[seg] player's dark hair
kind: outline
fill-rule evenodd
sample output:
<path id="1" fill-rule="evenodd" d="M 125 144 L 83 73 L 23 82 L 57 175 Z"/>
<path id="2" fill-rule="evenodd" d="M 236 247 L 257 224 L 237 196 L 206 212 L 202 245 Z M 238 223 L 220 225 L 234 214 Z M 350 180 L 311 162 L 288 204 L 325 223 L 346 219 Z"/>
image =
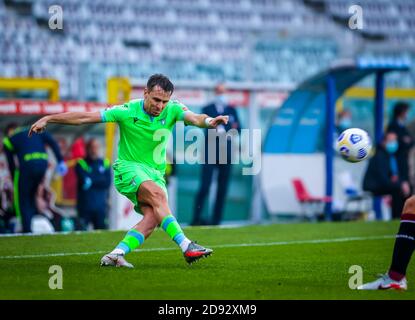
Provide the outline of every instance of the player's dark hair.
<path id="1" fill-rule="evenodd" d="M 158 86 L 162 88 L 165 92 L 168 92 L 173 93 L 174 89 L 173 83 L 169 80 L 170 79 L 162 74 L 154 74 L 148 79 L 147 84 L 147 88 L 150 92 L 155 86 Z"/>
<path id="2" fill-rule="evenodd" d="M 4 132 L 4 136 L 7 136 L 9 133 L 9 131 L 18 127 L 18 124 L 16 122 L 12 122 L 8 124 L 7 125 L 5 128 L 3 134 Z"/>
<path id="3" fill-rule="evenodd" d="M 397 119 L 398 118 L 403 114 L 407 112 L 409 108 L 409 104 L 408 103 L 403 101 L 400 101 L 395 104 L 393 112 L 393 119 Z"/>

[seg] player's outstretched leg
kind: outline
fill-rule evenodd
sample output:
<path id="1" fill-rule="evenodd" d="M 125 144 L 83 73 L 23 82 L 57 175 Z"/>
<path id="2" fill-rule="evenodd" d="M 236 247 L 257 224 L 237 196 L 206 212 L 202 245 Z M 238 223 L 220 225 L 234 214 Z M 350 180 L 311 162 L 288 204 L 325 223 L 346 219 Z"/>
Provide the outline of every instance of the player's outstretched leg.
<path id="1" fill-rule="evenodd" d="M 395 242 L 391 266 L 387 274 L 383 275 L 378 279 L 370 283 L 364 284 L 358 287 L 359 290 L 382 290 L 386 289 L 407 290 L 406 271 L 415 247 L 415 195 L 406 200 L 404 207 L 399 230 Z"/>
<path id="2" fill-rule="evenodd" d="M 131 268 L 135 267 L 130 263 L 125 260 L 125 255 L 129 253 L 138 247 L 143 244 L 144 240 L 149 237 L 158 224 L 156 220 L 151 207 L 147 206 L 141 206 L 141 210 L 143 214 L 143 219 L 135 226 L 130 230 L 127 233 L 123 239 L 116 247 L 113 251 L 103 256 L 101 260 L 101 266 L 110 266 Z"/>
<path id="3" fill-rule="evenodd" d="M 138 202 L 143 203 L 147 203 L 151 205 L 157 220 L 159 221 L 161 227 L 180 248 L 182 251 L 186 261 L 190 264 L 199 259 L 208 256 L 213 252 L 212 249 L 205 248 L 190 240 L 186 237 L 175 217 L 171 213 L 171 211 L 168 205 L 166 196 L 164 192 L 157 184 L 152 181 L 145 181 L 140 186 L 138 194 Z"/>

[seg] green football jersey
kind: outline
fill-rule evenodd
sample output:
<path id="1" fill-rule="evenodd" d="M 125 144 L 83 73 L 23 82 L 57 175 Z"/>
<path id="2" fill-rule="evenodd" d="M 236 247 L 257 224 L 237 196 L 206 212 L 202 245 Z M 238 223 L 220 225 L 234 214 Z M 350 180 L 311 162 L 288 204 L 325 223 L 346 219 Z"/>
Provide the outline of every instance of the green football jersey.
<path id="1" fill-rule="evenodd" d="M 177 121 L 183 121 L 184 115 L 188 108 L 176 100 L 170 100 L 157 118 L 150 115 L 144 110 L 144 99 L 136 99 L 122 105 L 117 105 L 101 111 L 102 122 L 117 122 L 119 127 L 120 137 L 118 148 L 118 160 L 132 161 L 147 165 L 164 173 L 166 166 L 166 150 L 168 139 L 166 139 L 166 133 L 171 132 L 174 126 Z"/>

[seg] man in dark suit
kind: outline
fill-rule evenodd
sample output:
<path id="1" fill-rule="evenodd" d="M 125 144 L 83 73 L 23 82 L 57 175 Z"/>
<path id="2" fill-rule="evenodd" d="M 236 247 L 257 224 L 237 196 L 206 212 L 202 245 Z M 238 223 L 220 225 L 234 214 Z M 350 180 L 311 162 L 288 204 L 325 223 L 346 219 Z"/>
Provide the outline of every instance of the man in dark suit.
<path id="1" fill-rule="evenodd" d="M 231 172 L 231 164 L 232 144 L 231 140 L 226 138 L 226 145 L 224 149 L 216 138 L 216 160 L 211 154 L 209 157 L 209 148 L 211 151 L 213 141 L 208 141 L 208 133 L 206 130 L 205 135 L 205 161 L 202 166 L 201 183 L 200 188 L 195 200 L 192 225 L 209 224 L 216 225 L 220 224 L 230 176 Z M 230 116 L 227 124 L 218 126 L 217 131 L 217 135 L 226 134 L 229 130 L 234 129 L 240 131 L 241 127 L 236 110 L 228 104 L 225 96 L 226 88 L 223 84 L 218 84 L 215 88 L 215 98 L 213 102 L 202 109 L 202 113 L 206 114 L 213 118 L 220 115 Z M 202 221 L 201 218 L 204 203 L 209 191 L 214 171 L 218 172 L 216 199 L 212 219 L 209 221 Z M 223 155 L 223 152 L 226 152 L 226 159 Z M 212 163 L 212 157 L 215 161 Z"/>
<path id="2" fill-rule="evenodd" d="M 399 146 L 397 135 L 393 132 L 387 132 L 383 140 L 381 145 L 377 146 L 375 155 L 370 160 L 363 182 L 363 190 L 372 192 L 374 196 L 391 195 L 392 199 L 392 218 L 395 219 L 399 218 L 401 214 L 405 200 L 409 197 L 411 192 L 409 182 L 405 176 L 400 173 L 404 170 L 399 162 L 398 162 L 396 154 Z"/>

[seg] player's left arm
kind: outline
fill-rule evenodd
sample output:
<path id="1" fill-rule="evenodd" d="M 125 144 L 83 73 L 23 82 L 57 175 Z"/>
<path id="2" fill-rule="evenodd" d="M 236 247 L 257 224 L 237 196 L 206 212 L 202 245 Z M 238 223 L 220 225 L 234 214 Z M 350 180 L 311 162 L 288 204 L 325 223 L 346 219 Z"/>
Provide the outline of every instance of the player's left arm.
<path id="1" fill-rule="evenodd" d="M 201 128 L 216 128 L 218 125 L 223 124 L 227 124 L 230 117 L 226 116 L 218 116 L 214 118 L 209 117 L 205 114 L 197 114 L 190 111 L 188 111 L 184 113 L 184 120 L 185 124 L 192 125 Z"/>

